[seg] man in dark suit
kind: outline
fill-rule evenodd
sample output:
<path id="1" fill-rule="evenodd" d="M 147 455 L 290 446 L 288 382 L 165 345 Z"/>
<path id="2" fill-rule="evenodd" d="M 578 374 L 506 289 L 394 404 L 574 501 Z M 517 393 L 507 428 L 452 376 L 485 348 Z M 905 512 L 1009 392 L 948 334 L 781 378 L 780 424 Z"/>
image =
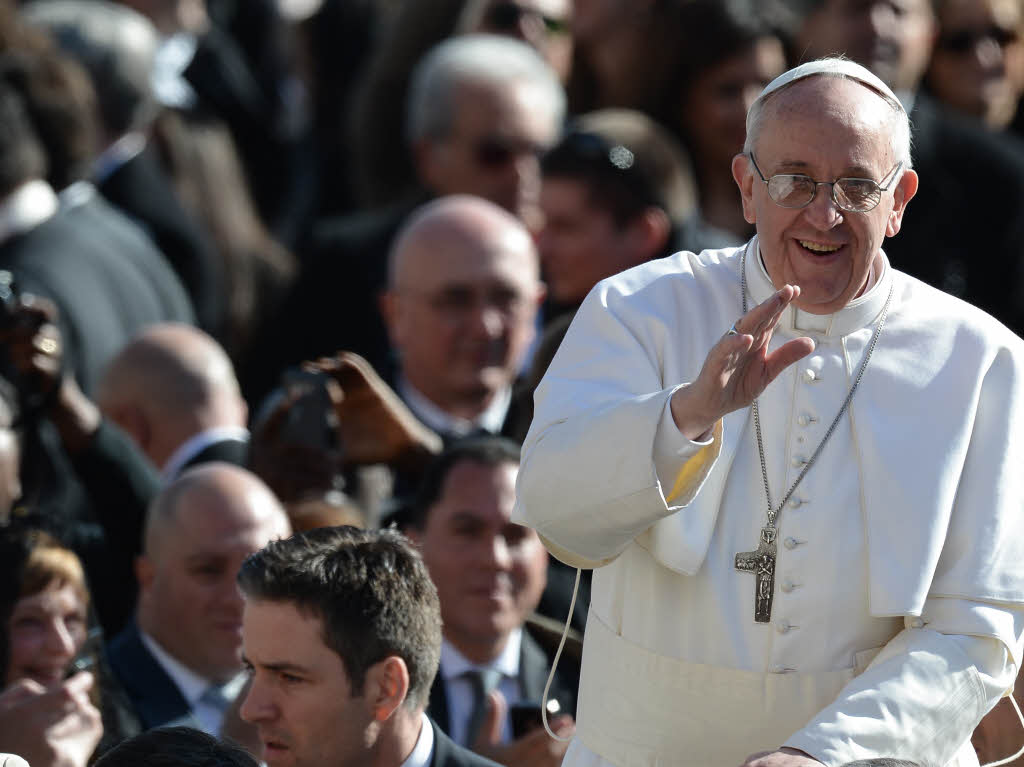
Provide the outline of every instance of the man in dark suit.
<path id="1" fill-rule="evenodd" d="M 242 601 L 234 580 L 242 561 L 269 541 L 290 534 L 290 526 L 281 504 L 258 478 L 239 467 L 215 462 L 191 469 L 161 492 L 148 513 L 144 537 L 144 550 L 136 565 L 139 590 L 136 620 L 110 642 L 107 653 L 112 670 L 123 687 L 143 729 L 178 724 L 192 726 L 217 735 L 226 709 L 244 682 L 240 660 Z"/>
<path id="2" fill-rule="evenodd" d="M 418 543 L 440 597 L 444 636 L 438 677 L 431 692 L 428 712 L 451 737 L 510 767 L 559 764 L 566 745 L 550 739 L 539 723 L 540 706 L 547 706 L 553 728 L 563 735 L 572 732 L 576 693 L 575 683 L 564 674 L 555 677 L 548 701 L 542 701 L 549 665 L 547 656 L 523 625 L 536 608 L 545 585 L 548 557 L 536 531 L 509 522 L 515 498 L 515 481 L 519 465 L 519 447 L 501 437 L 477 436 L 454 443 L 427 469 L 408 524 L 409 535 Z M 512 710 L 533 713 L 533 720 L 522 730 Z"/>
<path id="3" fill-rule="evenodd" d="M 498 206 L 479 197 L 454 195 L 429 203 L 418 210 L 399 233 L 388 262 L 388 286 L 380 304 L 399 368 L 393 380 L 396 391 L 419 419 L 443 437 L 455 438 L 479 430 L 502 434 L 515 401 L 512 390 L 534 336 L 537 311 L 545 293 L 539 278 L 539 259 L 531 236 L 519 220 Z"/>
<path id="4" fill-rule="evenodd" d="M 273 386 L 284 367 L 344 349 L 361 354 L 383 375 L 390 361 L 387 335 L 378 310 L 378 298 L 386 283 L 388 253 L 397 234 L 417 206 L 436 195 L 472 194 L 496 203 L 531 226 L 537 224 L 540 183 L 539 154 L 556 141 L 564 117 L 565 97 L 556 75 L 534 50 L 519 41 L 491 36 L 466 35 L 442 43 L 425 56 L 414 73 L 407 108 L 407 137 L 421 190 L 411 198 L 385 208 L 322 222 L 303 251 L 304 271 L 279 314 L 264 330 L 266 342 L 243 378 L 250 401 Z"/>
<path id="5" fill-rule="evenodd" d="M 209 461 L 224 461 L 241 466 L 246 465 L 249 437 L 246 427 L 248 408 L 241 395 L 231 362 L 223 348 L 211 337 L 197 328 L 177 323 L 161 323 L 146 328 L 122 348 L 104 370 L 97 393 L 97 401 L 104 415 L 121 427 L 161 471 L 165 481 L 171 481 L 187 467 Z"/>
<path id="6" fill-rule="evenodd" d="M 1009 137 L 991 133 L 962 117 L 950 113 L 920 88 L 937 32 L 932 6 L 927 0 L 784 0 L 797 10 L 793 26 L 793 48 L 806 60 L 839 52 L 870 69 L 891 87 L 909 112 L 913 131 L 913 162 L 920 181 L 914 204 L 915 215 L 906 219 L 899 233 L 887 242 L 886 250 L 894 266 L 982 308 L 1020 334 L 1024 332 L 1024 147 Z"/>
<path id="7" fill-rule="evenodd" d="M 419 556 L 404 538 L 392 531 L 364 531 L 348 527 L 314 529 L 271 544 L 245 561 L 237 578 L 245 598 L 243 625 L 244 656 L 252 680 L 239 714 L 257 727 L 264 760 L 270 767 L 318 767 L 322 765 L 388 767 L 495 767 L 492 763 L 453 744 L 423 712 L 437 667 L 441 640 L 440 614 L 437 593 Z"/>

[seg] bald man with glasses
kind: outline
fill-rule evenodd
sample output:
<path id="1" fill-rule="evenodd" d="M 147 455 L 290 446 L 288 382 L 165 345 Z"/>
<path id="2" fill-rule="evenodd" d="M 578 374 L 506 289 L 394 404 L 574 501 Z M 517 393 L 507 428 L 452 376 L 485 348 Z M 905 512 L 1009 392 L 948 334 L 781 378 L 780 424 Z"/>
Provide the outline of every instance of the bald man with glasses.
<path id="1" fill-rule="evenodd" d="M 1024 342 L 992 317 L 893 268 L 881 246 L 899 231 L 919 185 L 910 160 L 910 121 L 895 94 L 871 72 L 846 59 L 822 59 L 792 69 L 766 86 L 747 114 L 747 144 L 731 165 L 755 237 L 739 248 L 677 254 L 606 279 L 588 295 L 536 393 L 534 421 L 525 443 L 513 521 L 535 527 L 555 557 L 594 569 L 574 738 L 563 764 L 572 767 L 682 763 L 731 767 L 813 767 L 886 757 L 939 767 L 978 765 L 969 737 L 980 719 L 1012 686 L 1021 657 L 1024 626 L 1024 485 L 1019 468 L 1024 457 Z"/>

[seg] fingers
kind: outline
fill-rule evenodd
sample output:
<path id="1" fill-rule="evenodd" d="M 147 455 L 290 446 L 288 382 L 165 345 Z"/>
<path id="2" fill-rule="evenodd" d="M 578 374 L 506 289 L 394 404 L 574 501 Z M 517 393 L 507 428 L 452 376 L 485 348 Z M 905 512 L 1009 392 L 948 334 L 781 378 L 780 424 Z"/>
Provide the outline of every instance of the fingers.
<path id="1" fill-rule="evenodd" d="M 785 309 L 800 293 L 799 286 L 786 285 L 769 298 L 749 311 L 734 324 L 738 334 L 747 334 L 755 336 L 761 335 L 775 326 Z"/>
<path id="2" fill-rule="evenodd" d="M 787 342 L 773 352 L 767 355 L 765 359 L 767 382 L 771 382 L 786 368 L 813 352 L 815 345 L 812 339 L 806 337 L 802 337 Z"/>
<path id="3" fill-rule="evenodd" d="M 497 745 L 501 740 L 504 724 L 507 717 L 508 707 L 507 702 L 501 692 L 497 690 L 493 690 L 488 694 L 486 703 L 487 711 L 475 746 Z"/>

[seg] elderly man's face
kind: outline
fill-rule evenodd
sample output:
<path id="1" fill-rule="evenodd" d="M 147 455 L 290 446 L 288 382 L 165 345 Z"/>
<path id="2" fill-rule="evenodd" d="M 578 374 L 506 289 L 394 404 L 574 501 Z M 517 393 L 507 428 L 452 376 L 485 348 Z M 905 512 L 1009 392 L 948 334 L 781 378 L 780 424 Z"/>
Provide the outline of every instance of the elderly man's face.
<path id="1" fill-rule="evenodd" d="M 400 356 L 403 374 L 412 386 L 447 413 L 474 419 L 494 394 L 514 381 L 534 332 L 534 320 L 541 293 L 536 252 L 530 238 L 520 226 L 489 225 L 473 231 L 472 235 L 442 235 L 412 246 L 403 261 L 400 274 L 385 301 L 388 326 L 392 341 Z"/>
<path id="2" fill-rule="evenodd" d="M 869 69 L 895 90 L 912 90 L 917 86 L 927 66 L 935 33 L 935 24 L 929 0 L 823 0 L 820 7 L 808 15 L 798 32 L 795 49 L 801 52 L 804 61 L 842 53 Z"/>
<path id="3" fill-rule="evenodd" d="M 484 198 L 508 210 L 531 227 L 539 220 L 538 203 L 540 184 L 539 155 L 555 142 L 560 128 L 543 89 L 524 83 L 500 87 L 480 84 L 465 84 L 458 90 L 450 134 L 441 139 L 426 139 L 417 150 L 419 170 L 424 183 L 437 195 L 470 194 Z"/>
<path id="4" fill-rule="evenodd" d="M 774 285 L 797 284 L 802 290 L 796 306 L 811 313 L 826 314 L 839 310 L 864 289 L 873 266 L 879 268 L 879 249 L 885 237 L 898 233 L 905 207 L 916 190 L 917 175 L 911 170 L 899 174 L 873 210 L 856 214 L 836 207 L 829 186 L 819 186 L 812 202 L 800 209 L 783 208 L 774 202 L 746 154 L 736 156 L 732 169 L 740 187 L 746 219 L 757 226 L 760 251 Z M 890 141 L 890 108 L 874 93 L 854 81 L 828 77 L 812 77 L 777 94 L 766 106 L 763 125 L 754 145 L 754 157 L 765 179 L 777 174 L 803 174 L 815 180 L 830 182 L 843 177 L 869 178 L 884 186 L 897 163 Z"/>

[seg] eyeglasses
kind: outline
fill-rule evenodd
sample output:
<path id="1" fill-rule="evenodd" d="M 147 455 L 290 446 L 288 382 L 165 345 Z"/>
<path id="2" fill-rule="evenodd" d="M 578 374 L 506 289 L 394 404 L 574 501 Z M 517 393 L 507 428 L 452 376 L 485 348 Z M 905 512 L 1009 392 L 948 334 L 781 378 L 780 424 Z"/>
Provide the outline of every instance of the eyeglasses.
<path id="1" fill-rule="evenodd" d="M 472 147 L 473 159 L 478 166 L 485 169 L 496 170 L 506 168 L 518 158 L 525 155 L 532 155 L 539 158 L 544 153 L 544 148 L 531 142 L 493 136 L 489 136 L 478 140 Z"/>
<path id="2" fill-rule="evenodd" d="M 549 34 L 568 34 L 568 23 L 565 19 L 561 19 L 546 15 L 538 10 L 527 8 L 514 2 L 497 2 L 491 6 L 485 16 L 484 22 L 486 26 L 495 31 L 509 33 L 516 31 L 522 18 L 525 16 L 539 19 Z"/>
<path id="3" fill-rule="evenodd" d="M 837 207 L 849 212 L 863 213 L 873 209 L 880 203 L 882 194 L 891 187 L 904 163 L 900 161 L 883 179 L 891 179 L 883 187 L 871 179 L 857 178 L 840 178 L 833 181 L 816 181 L 803 174 L 777 174 L 766 179 L 760 170 L 751 152 L 750 158 L 754 168 L 766 186 L 770 198 L 780 207 L 797 209 L 804 207 L 811 203 L 815 197 L 818 186 L 826 185 L 831 187 L 832 198 Z"/>
<path id="4" fill-rule="evenodd" d="M 993 25 L 987 28 L 969 29 L 963 29 L 946 33 L 939 37 L 936 43 L 937 47 L 950 53 L 963 54 L 974 50 L 978 44 L 986 40 L 990 40 L 996 43 L 1000 48 L 1004 48 L 1018 40 L 1018 33 L 1014 30 Z"/>

